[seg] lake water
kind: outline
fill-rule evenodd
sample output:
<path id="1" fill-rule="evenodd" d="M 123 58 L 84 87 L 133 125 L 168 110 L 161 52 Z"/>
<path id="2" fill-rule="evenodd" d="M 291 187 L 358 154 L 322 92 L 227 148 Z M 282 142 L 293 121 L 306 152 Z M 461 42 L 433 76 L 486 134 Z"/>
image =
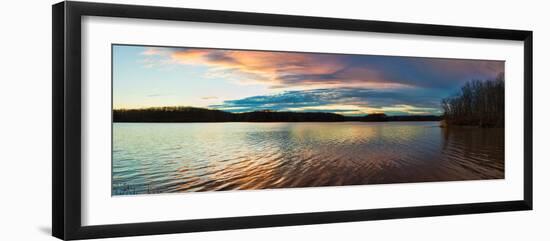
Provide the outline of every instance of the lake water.
<path id="1" fill-rule="evenodd" d="M 334 122 L 330 123 L 114 123 L 113 130 L 112 195 L 228 190 L 354 185 L 465 180 L 496 179 L 504 178 L 504 129 L 460 128 L 441 129 L 438 122 Z"/>

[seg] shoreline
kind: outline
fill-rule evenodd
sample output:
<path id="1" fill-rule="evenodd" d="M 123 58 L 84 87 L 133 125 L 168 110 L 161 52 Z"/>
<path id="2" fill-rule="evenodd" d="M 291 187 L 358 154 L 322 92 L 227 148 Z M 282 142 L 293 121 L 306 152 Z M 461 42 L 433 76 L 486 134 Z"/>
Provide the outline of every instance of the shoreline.
<path id="1" fill-rule="evenodd" d="M 389 122 L 393 123 L 398 122 L 441 122 L 437 120 L 401 120 L 379 121 L 370 121 L 348 120 L 344 120 L 342 121 L 112 121 L 113 125 L 115 123 L 341 123 L 345 122 L 368 123 L 378 123 Z"/>

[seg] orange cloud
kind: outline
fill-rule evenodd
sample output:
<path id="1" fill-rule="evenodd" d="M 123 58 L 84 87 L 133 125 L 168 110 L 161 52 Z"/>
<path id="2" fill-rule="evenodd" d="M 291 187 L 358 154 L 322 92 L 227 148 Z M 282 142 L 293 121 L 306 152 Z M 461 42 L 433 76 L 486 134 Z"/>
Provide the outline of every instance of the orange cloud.
<path id="1" fill-rule="evenodd" d="M 468 60 L 428 58 L 398 57 L 366 55 L 362 56 L 358 55 L 307 53 L 262 51 L 210 49 L 190 48 L 150 48 L 143 52 L 144 55 L 155 55 L 162 56 L 165 61 L 178 64 L 206 66 L 210 69 L 206 76 L 222 78 L 242 84 L 263 84 L 272 89 L 278 88 L 283 89 L 303 88 L 307 89 L 339 87 L 360 87 L 378 89 L 416 87 L 423 87 L 454 88 L 458 84 L 452 84 L 478 78 L 490 78 L 505 70 L 503 61 Z"/>
<path id="2" fill-rule="evenodd" d="M 326 55 L 325 58 L 308 54 L 281 52 L 251 51 L 223 50 L 193 49 L 187 49 L 173 52 L 170 56 L 173 61 L 180 64 L 205 65 L 213 68 L 214 73 L 224 74 L 229 71 L 233 74 L 240 74 L 241 81 L 248 82 L 262 83 L 272 85 L 285 84 L 282 77 L 296 75 L 321 75 L 332 74 L 344 67 L 343 63 L 333 56 Z"/>

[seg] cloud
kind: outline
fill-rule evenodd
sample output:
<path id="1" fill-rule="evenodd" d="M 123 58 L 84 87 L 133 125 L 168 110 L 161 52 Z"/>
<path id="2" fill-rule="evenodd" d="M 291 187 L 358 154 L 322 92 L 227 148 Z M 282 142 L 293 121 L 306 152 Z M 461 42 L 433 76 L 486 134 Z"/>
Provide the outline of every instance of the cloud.
<path id="1" fill-rule="evenodd" d="M 341 88 L 337 89 L 320 89 L 296 91 L 285 91 L 278 94 L 254 96 L 235 100 L 226 100 L 221 104 L 208 106 L 212 108 L 235 112 L 244 112 L 262 110 L 268 109 L 278 111 L 315 112 L 326 112 L 337 113 L 345 115 L 362 115 L 383 112 L 387 114 L 399 115 L 416 114 L 440 114 L 440 110 L 439 105 L 440 97 L 436 95 L 426 95 L 422 92 L 416 91 L 366 89 L 356 88 Z"/>
<path id="2" fill-rule="evenodd" d="M 489 79 L 504 71 L 504 65 L 503 61 L 405 57 L 387 56 L 309 53 L 263 51 L 233 50 L 192 48 L 148 48 L 142 54 L 148 57 L 147 65 L 152 66 L 153 56 L 164 58 L 164 63 L 207 66 L 209 71 L 206 77 L 219 77 L 232 80 L 240 84 L 258 84 L 265 85 L 272 89 L 288 89 L 355 88 L 390 89 L 411 87 L 434 88 L 455 88 L 472 79 Z"/>
<path id="3" fill-rule="evenodd" d="M 166 94 L 158 93 L 155 93 L 146 95 L 148 97 L 160 97 L 173 96 L 173 94 Z"/>
<path id="4" fill-rule="evenodd" d="M 205 96 L 203 97 L 200 98 L 204 100 L 209 100 L 218 99 L 218 97 L 214 96 Z"/>
<path id="5" fill-rule="evenodd" d="M 234 75 L 240 82 L 273 85 L 280 85 L 285 84 L 285 76 L 312 75 L 329 75 L 344 67 L 337 57 L 327 55 L 321 56 L 297 53 L 279 52 L 255 51 L 220 50 L 200 49 L 181 49 L 171 53 L 170 58 L 175 62 L 180 64 L 195 65 L 203 65 L 211 67 L 211 76 L 229 75 Z M 305 82 L 299 83 L 304 84 Z"/>
<path id="6" fill-rule="evenodd" d="M 436 70 L 439 72 L 444 73 L 448 75 L 491 75 L 498 73 L 504 72 L 504 61 L 475 60 L 453 59 L 438 58 L 426 59 L 421 58 L 417 58 L 417 62 L 413 62 L 420 68 L 423 65 L 429 66 L 429 70 Z"/>
<path id="7" fill-rule="evenodd" d="M 150 56 L 156 55 L 160 55 L 162 53 L 160 49 L 156 48 L 147 48 L 146 50 L 141 53 L 141 55 Z"/>

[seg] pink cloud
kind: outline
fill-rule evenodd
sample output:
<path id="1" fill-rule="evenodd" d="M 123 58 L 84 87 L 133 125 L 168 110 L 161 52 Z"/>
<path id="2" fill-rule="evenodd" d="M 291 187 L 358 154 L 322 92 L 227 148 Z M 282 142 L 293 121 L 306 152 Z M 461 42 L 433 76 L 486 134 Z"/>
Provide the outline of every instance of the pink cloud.
<path id="1" fill-rule="evenodd" d="M 161 48 L 150 48 L 142 53 L 150 57 L 155 55 L 164 57 L 171 63 L 187 65 L 200 65 L 209 67 L 208 76 L 220 77 L 230 79 L 242 84 L 261 84 L 266 85 L 270 88 L 311 88 L 336 87 L 397 88 L 420 86 L 446 86 L 449 81 L 462 81 L 480 76 L 491 76 L 504 71 L 503 61 L 495 61 L 399 57 L 383 56 L 304 53 L 286 52 L 186 48 L 177 49 Z"/>
<path id="2" fill-rule="evenodd" d="M 203 65 L 209 66 L 216 72 L 229 72 L 248 78 L 244 81 L 252 81 L 272 85 L 277 85 L 284 84 L 282 77 L 286 76 L 311 74 L 320 75 L 331 74 L 343 68 L 345 64 L 338 60 L 338 56 L 328 56 L 330 55 L 318 56 L 308 54 L 281 52 L 251 51 L 223 50 L 191 49 L 186 49 L 172 52 L 170 56 L 173 61 L 180 64 Z"/>

